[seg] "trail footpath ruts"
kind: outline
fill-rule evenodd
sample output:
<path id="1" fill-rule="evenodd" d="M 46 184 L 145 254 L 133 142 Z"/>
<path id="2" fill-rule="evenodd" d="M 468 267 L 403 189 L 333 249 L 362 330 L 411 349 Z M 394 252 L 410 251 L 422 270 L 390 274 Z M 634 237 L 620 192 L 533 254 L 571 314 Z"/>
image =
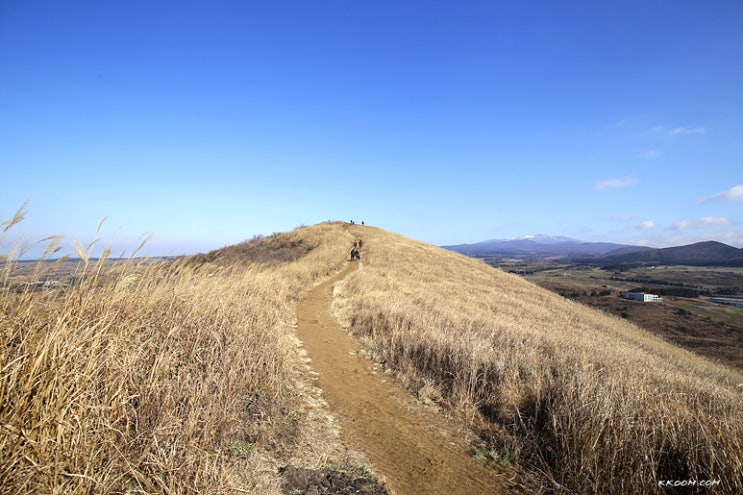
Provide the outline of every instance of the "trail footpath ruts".
<path id="1" fill-rule="evenodd" d="M 470 495 L 528 493 L 515 478 L 515 472 L 471 456 L 471 447 L 457 430 L 440 416 L 419 404 L 389 376 L 374 371 L 372 361 L 357 354 L 360 346 L 337 322 L 330 314 L 333 286 L 359 264 L 350 262 L 346 269 L 330 280 L 314 288 L 300 304 L 297 311 L 298 334 L 318 375 L 317 385 L 322 389 L 325 398 L 342 425 L 344 440 L 350 447 L 365 453 L 390 491 L 396 495 Z"/>

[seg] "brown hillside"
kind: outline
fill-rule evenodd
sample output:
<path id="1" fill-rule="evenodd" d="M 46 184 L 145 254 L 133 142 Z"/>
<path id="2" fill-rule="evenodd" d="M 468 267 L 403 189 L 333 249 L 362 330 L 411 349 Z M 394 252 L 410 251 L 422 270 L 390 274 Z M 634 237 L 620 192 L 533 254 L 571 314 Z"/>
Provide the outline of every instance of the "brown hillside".
<path id="1" fill-rule="evenodd" d="M 335 311 L 352 333 L 362 339 L 373 357 L 398 373 L 412 391 L 460 417 L 489 441 L 494 456 L 511 459 L 542 473 L 549 486 L 582 493 L 664 493 L 658 482 L 689 478 L 720 479 L 726 493 L 743 492 L 743 399 L 743 375 L 666 343 L 631 324 L 564 299 L 519 278 L 460 255 L 373 228 L 363 230 L 365 254 L 361 266 L 335 288 Z"/>
<path id="2" fill-rule="evenodd" d="M 716 493 L 743 493 L 743 407 L 741 374 L 664 343 L 628 323 L 576 304 L 475 260 L 372 227 L 327 223 L 252 241 L 235 249 L 170 263 L 80 263 L 74 284 L 39 288 L 33 280 L 45 280 L 43 263 L 30 272 L 28 284 L 2 284 L 0 297 L 0 493 L 288 493 L 292 490 L 323 493 L 326 483 L 344 480 L 380 493 L 363 455 L 345 448 L 334 414 L 316 390 L 295 330 L 298 304 L 313 288 L 345 269 L 352 240 L 364 240 L 359 267 L 334 285 L 333 308 L 340 321 L 365 344 L 368 354 L 416 395 L 476 432 L 485 443 L 476 456 L 514 471 L 531 471 L 537 489 L 567 493 L 667 493 L 657 484 L 666 480 L 721 480 Z M 3 266 L 3 280 L 12 280 L 13 262 Z"/>
<path id="3" fill-rule="evenodd" d="M 12 262 L 15 246 L 0 245 L 12 260 L 0 269 L 0 494 L 34 493 L 99 494 L 132 493 L 207 494 L 247 493 L 284 494 L 290 481 L 296 486 L 297 473 L 336 486 L 345 481 L 368 487 L 370 474 L 363 456 L 344 449 L 336 423 L 314 390 L 293 329 L 299 295 L 344 267 L 346 248 L 353 238 L 337 226 L 325 224 L 238 247 L 241 253 L 258 253 L 264 258 L 248 260 L 218 256 L 176 261 L 79 262 L 72 279 L 41 287 L 36 280 L 57 280 L 56 263 L 41 261 L 31 268 Z M 302 257 L 269 256 L 268 242 L 281 246 L 313 245 Z M 77 246 L 79 257 L 89 258 L 83 246 Z M 382 493 L 374 487 L 361 493 Z"/>

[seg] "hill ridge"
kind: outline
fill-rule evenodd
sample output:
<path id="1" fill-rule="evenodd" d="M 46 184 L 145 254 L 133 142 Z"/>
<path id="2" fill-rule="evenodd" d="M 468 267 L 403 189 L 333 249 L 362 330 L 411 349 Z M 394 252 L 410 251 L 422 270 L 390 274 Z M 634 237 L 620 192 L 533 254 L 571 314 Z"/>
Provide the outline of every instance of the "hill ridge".
<path id="1" fill-rule="evenodd" d="M 372 227 L 350 229 L 365 240 L 361 266 L 335 285 L 333 307 L 340 322 L 362 342 L 371 357 L 399 376 L 412 393 L 443 408 L 454 416 L 462 417 L 487 445 L 483 450 L 494 458 L 533 467 L 559 484 L 579 493 L 593 492 L 599 479 L 604 493 L 626 493 L 630 485 L 634 493 L 659 493 L 657 479 L 669 479 L 681 472 L 711 472 L 713 465 L 729 474 L 729 492 L 743 486 L 743 477 L 734 470 L 742 466 L 736 454 L 743 443 L 743 431 L 738 412 L 743 405 L 736 385 L 743 384 L 743 374 L 669 344 L 631 324 L 567 300 L 518 277 L 461 254 Z M 678 452 L 692 452 L 680 444 L 673 458 L 661 454 L 675 438 L 703 439 L 699 420 L 707 433 L 725 424 L 714 442 L 725 457 L 692 458 Z M 679 412 L 672 427 L 661 421 L 676 406 Z M 628 415 L 638 418 L 631 428 L 626 423 Z M 630 465 L 633 474 L 619 474 Z M 666 447 L 654 443 L 663 437 Z M 607 420 L 618 427 L 606 429 Z M 709 401 L 712 388 L 717 398 Z"/>
<path id="2" fill-rule="evenodd" d="M 364 239 L 361 265 L 334 285 L 332 311 L 342 325 L 363 344 L 364 351 L 388 373 L 392 373 L 420 400 L 436 405 L 452 417 L 460 418 L 484 443 L 475 450 L 488 460 L 521 466 L 547 486 L 564 486 L 575 492 L 592 492 L 598 479 L 605 494 L 626 494 L 624 487 L 636 487 L 628 493 L 662 493 L 656 481 L 675 478 L 677 472 L 716 473 L 725 472 L 727 491 L 734 492 L 743 486 L 738 453 L 743 442 L 739 414 L 743 407 L 737 385 L 743 386 L 741 373 L 666 343 L 631 324 L 564 299 L 519 278 L 457 253 L 374 227 L 336 223 L 303 228 L 286 234 L 314 247 L 307 255 L 284 266 L 309 263 L 317 251 L 330 247 L 346 260 L 351 240 Z M 699 441 L 715 450 L 715 456 L 697 458 Z M 328 230 L 323 239 L 309 240 L 318 228 Z M 670 425 L 664 422 L 669 410 L 679 411 Z M 629 416 L 638 418 L 631 428 L 621 427 Z M 665 455 L 673 444 L 674 457 Z M 617 426 L 606 430 L 606 421 Z M 342 237 L 348 245 L 336 245 Z M 715 430 L 715 438 L 703 439 Z M 689 437 L 694 443 L 678 442 Z"/>
<path id="3" fill-rule="evenodd" d="M 511 476 L 524 472 L 534 492 L 561 491 L 615 495 L 664 494 L 658 483 L 692 473 L 700 479 L 720 479 L 719 492 L 743 493 L 742 373 L 664 342 L 628 322 L 577 304 L 478 260 L 377 228 L 334 222 L 299 228 L 220 255 L 158 262 L 86 263 L 75 272 L 75 284 L 41 287 L 17 277 L 12 263 L 5 266 L 5 282 L 0 287 L 0 314 L 4 320 L 0 341 L 0 398 L 13 407 L 0 408 L 1 442 L 0 471 L 6 473 L 4 489 L 15 492 L 122 493 L 133 489 L 176 494 L 213 491 L 215 487 L 251 493 L 286 493 L 288 478 L 310 473 L 317 492 L 325 475 L 340 479 L 339 471 L 368 474 L 362 454 L 348 448 L 328 409 L 314 391 L 294 328 L 301 298 L 348 267 L 351 243 L 364 240 L 360 265 L 334 284 L 331 311 L 343 328 L 355 337 L 380 371 L 393 376 L 415 397 L 460 425 L 461 437 L 473 440 L 472 458 L 484 464 L 496 464 Z M 26 273 L 35 280 L 44 277 L 44 263 Z"/>

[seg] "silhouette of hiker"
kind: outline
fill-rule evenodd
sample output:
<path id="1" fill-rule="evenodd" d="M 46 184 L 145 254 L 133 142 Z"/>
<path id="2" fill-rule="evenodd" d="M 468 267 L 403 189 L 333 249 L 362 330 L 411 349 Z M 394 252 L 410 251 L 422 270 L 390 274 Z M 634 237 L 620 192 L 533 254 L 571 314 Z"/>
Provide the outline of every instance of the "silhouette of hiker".
<path id="1" fill-rule="evenodd" d="M 357 259 L 358 259 L 358 252 L 355 246 L 353 247 L 350 253 L 351 262 Z"/>
<path id="2" fill-rule="evenodd" d="M 359 239 L 358 244 L 359 249 L 361 249 L 363 245 L 363 241 L 361 239 L 360 241 Z"/>

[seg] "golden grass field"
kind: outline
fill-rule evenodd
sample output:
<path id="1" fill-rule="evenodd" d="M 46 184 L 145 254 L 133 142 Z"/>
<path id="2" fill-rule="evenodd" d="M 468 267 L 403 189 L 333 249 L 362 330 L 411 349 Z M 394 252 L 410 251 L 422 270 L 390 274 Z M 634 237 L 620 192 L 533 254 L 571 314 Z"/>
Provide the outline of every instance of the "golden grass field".
<path id="1" fill-rule="evenodd" d="M 260 239 L 205 255 L 174 261 L 81 262 L 74 285 L 41 290 L 12 281 L 14 248 L 2 246 L 7 256 L 0 283 L 0 493 L 282 493 L 278 468 L 287 465 L 359 469 L 364 457 L 345 450 L 327 408 L 312 390 L 311 380 L 294 331 L 295 309 L 303 293 L 343 268 L 353 239 L 364 239 L 361 266 L 336 286 L 334 310 L 340 321 L 365 344 L 371 356 L 393 371 L 420 398 L 440 405 L 443 413 L 460 419 L 488 442 L 491 457 L 532 472 L 543 492 L 580 493 L 669 493 L 657 483 L 664 480 L 721 480 L 714 493 L 743 493 L 743 374 L 669 345 L 630 324 L 566 300 L 483 263 L 376 228 L 326 223 Z M 49 261 L 28 277 L 41 279 Z M 78 254 L 85 259 L 86 249 L 78 245 Z"/>
<path id="2" fill-rule="evenodd" d="M 397 371 L 413 392 L 438 403 L 489 439 L 494 457 L 514 461 L 542 474 L 555 487 L 578 493 L 663 493 L 657 482 L 669 480 L 721 480 L 727 493 L 743 493 L 743 374 L 670 345 L 629 323 L 564 299 L 514 276 L 494 269 L 481 262 L 369 227 L 365 233 L 364 264 L 336 287 L 336 314 L 365 344 L 374 358 Z"/>
<path id="3" fill-rule="evenodd" d="M 306 366 L 293 331 L 296 303 L 302 291 L 341 268 L 351 237 L 330 226 L 319 226 L 299 234 L 313 248 L 301 263 L 259 264 L 242 261 L 195 263 L 189 259 L 172 262 L 136 261 L 112 264 L 103 260 L 80 263 L 76 284 L 64 289 L 34 290 L 25 285 L 3 284 L 0 295 L 0 493 L 282 493 L 277 468 L 289 462 L 305 467 L 346 466 L 354 457 L 343 450 L 337 429 L 319 410 L 318 398 L 309 391 Z M 32 277 L 41 278 L 52 265 L 40 263 Z M 6 263 L 3 280 L 9 280 L 15 265 Z M 328 236 L 340 236 L 337 243 L 327 241 Z"/>

